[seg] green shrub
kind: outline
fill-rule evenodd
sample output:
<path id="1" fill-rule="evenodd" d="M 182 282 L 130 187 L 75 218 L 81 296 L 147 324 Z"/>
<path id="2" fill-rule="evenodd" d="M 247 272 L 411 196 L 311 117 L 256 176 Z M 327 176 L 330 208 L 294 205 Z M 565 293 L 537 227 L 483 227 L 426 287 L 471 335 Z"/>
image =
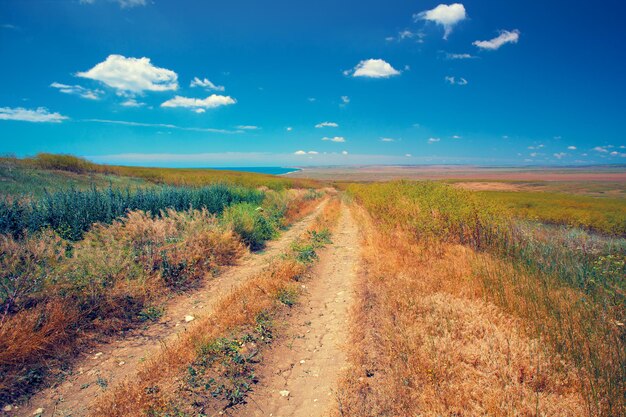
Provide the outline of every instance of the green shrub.
<path id="1" fill-rule="evenodd" d="M 262 248 L 265 242 L 275 236 L 277 231 L 271 221 L 265 217 L 262 210 L 257 205 L 249 203 L 242 203 L 233 205 L 225 209 L 222 218 L 223 222 L 229 226 L 236 233 L 241 237 L 242 241 L 249 245 L 252 250 L 256 250 Z"/>

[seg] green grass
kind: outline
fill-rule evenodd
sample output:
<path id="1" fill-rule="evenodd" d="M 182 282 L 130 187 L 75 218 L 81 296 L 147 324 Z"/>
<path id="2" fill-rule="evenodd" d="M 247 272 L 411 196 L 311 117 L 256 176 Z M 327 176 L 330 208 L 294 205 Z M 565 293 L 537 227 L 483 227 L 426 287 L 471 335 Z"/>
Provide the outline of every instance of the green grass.
<path id="1" fill-rule="evenodd" d="M 122 187 L 130 185 L 163 184 L 183 186 L 201 186 L 219 183 L 249 187 L 263 187 L 276 190 L 295 188 L 319 188 L 319 182 L 305 179 L 294 179 L 271 175 L 236 171 L 184 168 L 158 168 L 104 165 L 92 163 L 84 159 L 68 155 L 47 154 L 43 153 L 31 158 L 18 159 L 10 157 L 0 158 L 0 194 L 42 194 L 44 189 L 68 188 L 74 184 L 77 189 L 82 185 L 87 188 L 96 181 L 96 186 L 103 183 L 108 185 L 107 181 L 120 182 Z M 51 177 L 39 185 L 39 178 Z"/>
<path id="2" fill-rule="evenodd" d="M 14 160 L 4 158 L 0 158 L 0 195 L 16 197 L 26 195 L 34 197 L 42 197 L 46 191 L 55 192 L 72 188 L 76 190 L 87 190 L 94 186 L 98 188 L 105 188 L 111 186 L 115 189 L 131 189 L 151 187 L 153 184 L 143 179 L 110 174 L 94 173 L 79 173 L 68 171 L 50 170 L 27 166 Z"/>
<path id="3" fill-rule="evenodd" d="M 519 218 L 533 220 L 551 224 L 559 224 L 592 230 L 612 235 L 626 236 L 626 199 L 612 198 L 596 198 L 587 196 L 547 192 L 524 192 L 482 191 L 477 193 L 487 201 L 501 204 Z"/>

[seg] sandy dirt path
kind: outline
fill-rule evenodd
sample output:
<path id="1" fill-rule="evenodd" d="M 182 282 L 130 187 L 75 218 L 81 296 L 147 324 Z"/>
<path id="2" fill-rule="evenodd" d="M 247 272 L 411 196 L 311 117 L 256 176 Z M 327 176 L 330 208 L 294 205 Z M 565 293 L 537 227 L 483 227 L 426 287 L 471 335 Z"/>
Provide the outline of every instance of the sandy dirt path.
<path id="1" fill-rule="evenodd" d="M 315 266 L 306 282 L 306 291 L 294 313 L 284 324 L 284 333 L 266 354 L 258 371 L 259 382 L 245 405 L 224 414 L 242 417 L 263 416 L 282 417 L 313 417 L 326 415 L 335 402 L 335 388 L 338 375 L 347 360 L 343 348 L 348 336 L 348 312 L 354 296 L 353 284 L 356 278 L 360 255 L 360 239 L 357 226 L 348 207 L 343 203 L 338 226 L 332 238 L 334 244 L 321 254 L 319 263 Z"/>
<path id="2" fill-rule="evenodd" d="M 182 332 L 198 318 L 209 315 L 218 301 L 231 292 L 233 288 L 257 274 L 270 263 L 271 259 L 283 253 L 295 239 L 302 234 L 326 204 L 326 199 L 310 214 L 287 230 L 276 240 L 268 242 L 264 251 L 247 255 L 238 265 L 227 269 L 217 277 L 208 279 L 200 289 L 173 298 L 166 303 L 164 315 L 159 322 L 140 329 L 133 330 L 117 339 L 97 346 L 82 354 L 73 367 L 73 372 L 61 383 L 38 393 L 25 405 L 15 408 L 5 415 L 16 416 L 69 416 L 76 417 L 86 415 L 88 407 L 101 393 L 126 377 L 135 373 L 139 364 Z"/>

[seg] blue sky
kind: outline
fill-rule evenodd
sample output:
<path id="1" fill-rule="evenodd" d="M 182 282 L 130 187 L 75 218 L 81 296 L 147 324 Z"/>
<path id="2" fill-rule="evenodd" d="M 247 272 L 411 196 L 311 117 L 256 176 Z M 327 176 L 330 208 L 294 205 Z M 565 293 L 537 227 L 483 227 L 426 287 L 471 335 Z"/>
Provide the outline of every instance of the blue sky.
<path id="1" fill-rule="evenodd" d="M 626 4 L 620 0 L 594 2 L 515 0 L 479 0 L 450 3 L 413 0 L 359 1 L 233 0 L 223 1 L 161 0 L 0 0 L 0 152 L 21 156 L 44 152 L 69 153 L 108 163 L 172 166 L 245 166 L 359 164 L 466 164 L 497 165 L 625 163 L 624 122 L 626 118 L 626 25 L 622 23 Z"/>

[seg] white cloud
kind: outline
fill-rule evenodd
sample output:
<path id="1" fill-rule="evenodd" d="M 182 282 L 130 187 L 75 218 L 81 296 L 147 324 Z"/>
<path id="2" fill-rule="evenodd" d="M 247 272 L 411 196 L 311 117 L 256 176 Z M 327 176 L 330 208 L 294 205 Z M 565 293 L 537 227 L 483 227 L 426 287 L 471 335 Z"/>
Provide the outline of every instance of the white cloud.
<path id="1" fill-rule="evenodd" d="M 408 153 L 407 154 L 406 152 L 405 157 L 412 157 L 412 154 Z"/>
<path id="2" fill-rule="evenodd" d="M 293 153 L 296 155 L 306 155 L 306 152 L 302 150 L 299 150 Z"/>
<path id="3" fill-rule="evenodd" d="M 575 150 L 578 148 L 575 146 L 568 146 L 567 149 L 570 150 Z"/>
<path id="4" fill-rule="evenodd" d="M 57 89 L 61 92 L 66 94 L 77 95 L 83 98 L 94 100 L 99 100 L 104 93 L 104 91 L 98 89 L 92 90 L 85 88 L 79 85 L 69 85 L 63 84 L 56 82 L 54 82 L 49 86 Z"/>
<path id="5" fill-rule="evenodd" d="M 208 91 L 218 91 L 222 92 L 225 91 L 225 87 L 216 85 L 206 78 L 202 79 L 197 78 L 199 77 L 194 77 L 190 84 L 190 87 L 201 87 L 207 90 Z"/>
<path id="6" fill-rule="evenodd" d="M 348 155 L 348 152 L 344 150 L 344 151 L 341 152 L 343 156 L 344 155 Z"/>
<path id="7" fill-rule="evenodd" d="M 119 4 L 121 8 L 131 8 L 139 6 L 146 6 L 148 1 L 144 0 L 111 0 Z M 79 0 L 80 5 L 81 4 L 93 4 L 97 1 L 95 0 Z"/>
<path id="8" fill-rule="evenodd" d="M 337 136 L 335 137 L 325 137 L 321 139 L 324 141 L 330 141 L 334 142 L 343 143 L 346 141 L 344 137 Z"/>
<path id="9" fill-rule="evenodd" d="M 312 155 L 316 155 L 320 153 L 316 151 L 315 151 L 308 151 L 307 154 Z"/>
<path id="10" fill-rule="evenodd" d="M 602 153 L 608 153 L 608 150 L 604 147 L 596 146 L 598 147 L 594 147 L 592 150 Z"/>
<path id="11" fill-rule="evenodd" d="M 423 37 L 424 39 L 425 35 L 423 32 L 413 32 L 407 29 L 404 30 L 397 33 L 399 34 L 395 37 L 392 36 L 385 38 L 388 41 L 394 41 L 392 40 L 402 41 L 408 39 L 413 39 L 418 43 L 422 43 L 424 42 Z"/>
<path id="12" fill-rule="evenodd" d="M 202 114 L 206 112 L 207 111 L 203 108 L 198 108 L 194 110 L 193 111 L 198 114 Z"/>
<path id="13" fill-rule="evenodd" d="M 444 27 L 444 39 L 447 39 L 453 28 L 456 24 L 466 18 L 466 12 L 463 4 L 455 3 L 450 5 L 440 4 L 433 9 L 422 12 L 414 15 L 414 20 L 425 20 L 434 22 Z"/>
<path id="14" fill-rule="evenodd" d="M 316 98 L 312 97 L 310 97 L 306 99 L 310 102 L 315 102 L 316 100 Z"/>
<path id="15" fill-rule="evenodd" d="M 532 158 L 533 156 L 533 158 L 538 156 L 538 153 L 534 152 L 529 154 Z"/>
<path id="16" fill-rule="evenodd" d="M 516 29 L 512 31 L 502 30 L 498 36 L 490 40 L 482 41 L 476 41 L 472 44 L 482 49 L 493 50 L 497 50 L 502 46 L 507 43 L 517 43 L 519 39 L 520 35 L 520 31 Z"/>
<path id="17" fill-rule="evenodd" d="M 56 113 L 50 113 L 46 108 L 42 107 L 32 110 L 19 107 L 18 108 L 0 107 L 0 120 L 8 120 L 32 122 L 42 122 L 59 123 L 64 120 L 68 119 L 68 117 L 55 112 Z"/>
<path id="18" fill-rule="evenodd" d="M 316 151 L 309 151 L 299 150 L 295 152 L 294 151 L 294 155 L 316 155 L 320 153 Z"/>
<path id="19" fill-rule="evenodd" d="M 353 77 L 382 78 L 389 78 L 389 77 L 398 75 L 401 73 L 394 68 L 387 62 L 381 59 L 367 59 L 359 62 L 353 70 L 344 71 L 345 76 L 352 74 Z"/>
<path id="20" fill-rule="evenodd" d="M 446 56 L 447 59 L 454 60 L 459 60 L 472 59 L 476 57 L 466 53 L 447 53 Z"/>
<path id="21" fill-rule="evenodd" d="M 319 124 L 315 125 L 315 128 L 334 127 L 338 127 L 340 125 L 336 124 L 338 123 L 325 121 L 326 122 L 317 123 Z"/>
<path id="22" fill-rule="evenodd" d="M 293 127 L 289 126 L 290 127 L 286 127 L 287 132 L 288 131 L 292 131 L 293 129 Z"/>
<path id="23" fill-rule="evenodd" d="M 86 119 L 82 122 L 100 123 L 109 124 L 115 124 L 127 126 L 142 127 L 159 128 L 174 129 L 187 131 L 202 132 L 212 133 L 233 134 L 237 134 L 242 132 L 222 129 L 210 128 L 189 127 L 185 127 L 176 125 L 159 123 L 147 123 L 128 121 L 117 120 L 99 119 Z"/>
<path id="24" fill-rule="evenodd" d="M 238 124 L 237 129 L 246 130 L 259 130 L 260 128 L 260 127 L 252 125 L 239 125 Z"/>
<path id="25" fill-rule="evenodd" d="M 383 142 L 395 142 L 395 139 L 393 138 L 383 137 L 379 139 Z"/>
<path id="26" fill-rule="evenodd" d="M 430 144 L 435 143 L 440 141 L 440 138 L 432 138 L 432 137 L 428 139 L 428 143 Z"/>
<path id="27" fill-rule="evenodd" d="M 177 96 L 161 104 L 161 107 L 175 108 L 177 107 L 188 108 L 192 110 L 197 110 L 199 109 L 204 110 L 210 108 L 217 108 L 217 107 L 235 104 L 236 100 L 229 96 L 223 96 L 214 94 L 204 99 L 192 98 Z"/>
<path id="28" fill-rule="evenodd" d="M 446 76 L 445 79 L 450 85 L 458 85 L 463 86 L 468 84 L 468 81 L 464 78 L 461 77 L 457 78 L 453 76 Z"/>
<path id="29" fill-rule="evenodd" d="M 350 98 L 347 96 L 341 96 L 342 104 L 345 105 L 349 104 L 350 102 Z"/>
<path id="30" fill-rule="evenodd" d="M 89 70 L 84 72 L 78 72 L 76 76 L 99 81 L 117 90 L 119 94 L 125 95 L 130 94 L 137 94 L 147 91 L 165 91 L 178 89 L 177 74 L 169 69 L 161 68 L 152 65 L 149 58 L 129 58 L 119 55 L 109 55 L 104 62 L 99 63 Z"/>
<path id="31" fill-rule="evenodd" d="M 462 137 L 458 135 L 453 135 L 452 138 L 455 139 L 461 139 Z"/>
<path id="32" fill-rule="evenodd" d="M 130 98 L 121 103 L 122 106 L 129 107 L 140 107 L 145 105 L 146 104 L 142 102 L 138 102 L 136 99 L 132 98 Z"/>
<path id="33" fill-rule="evenodd" d="M 561 159 L 568 155 L 567 154 L 563 152 L 559 152 L 561 153 L 554 153 L 553 156 L 558 159 L 560 160 Z"/>

